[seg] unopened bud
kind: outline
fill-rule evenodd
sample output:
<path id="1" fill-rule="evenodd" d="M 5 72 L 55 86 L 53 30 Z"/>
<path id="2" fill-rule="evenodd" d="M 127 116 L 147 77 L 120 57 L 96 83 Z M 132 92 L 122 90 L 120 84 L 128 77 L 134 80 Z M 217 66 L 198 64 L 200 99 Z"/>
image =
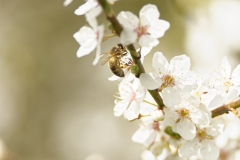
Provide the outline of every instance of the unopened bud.
<path id="1" fill-rule="evenodd" d="M 138 74 L 139 69 L 138 65 L 134 64 L 131 68 L 131 73 L 135 75 Z"/>
<path id="2" fill-rule="evenodd" d="M 164 118 L 164 116 L 161 110 L 156 110 L 151 113 L 151 118 L 155 121 L 162 121 Z"/>

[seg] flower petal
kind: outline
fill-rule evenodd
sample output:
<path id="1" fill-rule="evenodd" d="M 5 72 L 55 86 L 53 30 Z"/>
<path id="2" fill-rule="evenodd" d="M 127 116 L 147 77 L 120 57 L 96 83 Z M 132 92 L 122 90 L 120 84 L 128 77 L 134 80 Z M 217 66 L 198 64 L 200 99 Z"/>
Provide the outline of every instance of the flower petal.
<path id="1" fill-rule="evenodd" d="M 156 72 L 162 75 L 162 74 L 166 74 L 168 70 L 169 64 L 167 60 L 164 55 L 160 52 L 156 52 L 153 57 L 152 61 L 152 65 Z"/>
<path id="2" fill-rule="evenodd" d="M 82 46 L 80 46 L 77 52 L 77 57 L 79 58 L 86 55 L 90 54 L 96 47 L 97 43 L 95 41 L 94 43 L 93 41 L 92 46 L 88 47 Z"/>
<path id="3" fill-rule="evenodd" d="M 139 23 L 139 20 L 137 16 L 132 13 L 128 11 L 122 11 L 118 14 L 117 18 L 120 24 L 125 28 L 127 28 L 133 30 L 138 27 Z"/>
<path id="4" fill-rule="evenodd" d="M 230 78 L 231 71 L 231 67 L 229 62 L 226 56 L 222 59 L 221 69 L 221 73 L 224 77 L 229 78 Z"/>
<path id="5" fill-rule="evenodd" d="M 120 79 L 121 78 L 115 75 L 112 76 L 107 79 L 110 81 L 115 81 Z"/>
<path id="6" fill-rule="evenodd" d="M 188 56 L 184 55 L 179 55 L 181 56 L 176 56 L 172 59 L 171 59 L 169 67 L 172 74 L 177 75 L 175 76 L 180 76 L 188 72 L 190 68 L 190 58 Z"/>
<path id="7" fill-rule="evenodd" d="M 194 155 L 197 155 L 198 151 L 200 147 L 200 146 L 199 142 L 195 139 L 194 140 L 185 142 L 180 148 L 179 147 L 178 153 L 180 157 L 190 157 Z"/>
<path id="8" fill-rule="evenodd" d="M 152 143 L 157 135 L 157 132 L 155 130 L 148 128 L 146 128 L 142 126 L 140 126 L 140 128 L 136 131 L 132 137 L 132 141 L 145 145 L 147 147 Z"/>
<path id="9" fill-rule="evenodd" d="M 212 119 L 211 124 L 211 126 L 217 129 L 219 133 L 219 134 L 223 133 L 225 126 L 225 122 L 223 118 L 222 117 L 220 118 L 216 118 Z M 218 136 L 217 134 L 216 136 Z"/>
<path id="10" fill-rule="evenodd" d="M 124 28 L 121 33 L 120 36 L 120 42 L 125 45 L 128 45 L 135 42 L 137 39 L 137 35 L 133 30 L 126 28 Z"/>
<path id="11" fill-rule="evenodd" d="M 124 101 L 121 101 L 117 102 L 117 103 L 114 108 L 114 115 L 117 116 L 117 117 L 122 115 L 127 108 L 129 103 L 130 102 Z"/>
<path id="12" fill-rule="evenodd" d="M 127 81 L 121 81 L 121 83 L 120 83 L 118 88 L 120 96 L 122 99 L 125 99 L 130 101 L 132 93 L 133 93 L 133 90 L 131 86 L 131 83 Z"/>
<path id="13" fill-rule="evenodd" d="M 169 29 L 170 25 L 170 23 L 164 20 L 162 20 L 158 19 L 158 20 L 153 21 L 148 29 L 148 34 L 149 32 L 151 36 L 155 38 L 159 38 L 163 36 L 165 33 L 165 31 Z"/>
<path id="14" fill-rule="evenodd" d="M 156 107 L 153 106 L 147 103 L 141 103 L 140 114 L 143 115 L 150 115 L 155 109 L 156 111 Z"/>
<path id="15" fill-rule="evenodd" d="M 208 107 L 211 111 L 212 110 L 222 105 L 223 103 L 224 97 L 220 96 L 221 95 L 216 95 L 212 100 L 209 105 Z"/>
<path id="16" fill-rule="evenodd" d="M 232 81 L 234 85 L 240 85 L 240 65 L 238 65 L 234 70 L 232 74 Z"/>
<path id="17" fill-rule="evenodd" d="M 94 62 L 93 60 L 93 65 L 96 65 L 98 62 L 100 58 L 101 52 L 101 43 L 103 35 L 104 30 L 104 26 L 102 25 L 97 27 L 98 31 L 97 34 L 98 32 L 98 36 L 97 43 L 98 41 L 97 45 L 96 56 Z"/>
<path id="18" fill-rule="evenodd" d="M 92 9 L 88 12 L 85 14 L 86 18 L 87 21 L 91 21 L 89 20 L 94 19 L 101 14 L 102 10 L 102 8 L 100 5 Z"/>
<path id="19" fill-rule="evenodd" d="M 143 73 L 140 75 L 140 79 L 139 77 L 141 85 L 147 89 L 152 90 L 159 88 L 162 84 L 162 82 L 158 75 L 159 74 L 153 73 Z"/>
<path id="20" fill-rule="evenodd" d="M 191 140 L 195 137 L 196 133 L 196 128 L 194 124 L 194 123 L 187 119 L 183 119 L 176 123 L 176 132 L 180 134 L 183 139 L 187 140 Z"/>
<path id="21" fill-rule="evenodd" d="M 126 117 L 129 121 L 134 119 L 138 118 L 138 117 L 140 110 L 140 103 L 136 101 L 133 101 L 130 105 L 127 111 L 126 116 Z"/>
<path id="22" fill-rule="evenodd" d="M 224 102 L 225 104 L 228 103 L 232 102 L 238 98 L 239 97 L 239 93 L 237 88 L 233 87 L 231 87 L 227 94 L 226 96 L 225 94 L 225 98 Z"/>
<path id="23" fill-rule="evenodd" d="M 145 151 L 141 154 L 141 159 L 144 160 L 156 160 L 155 156 L 153 155 L 151 151 L 147 150 L 143 150 Z"/>
<path id="24" fill-rule="evenodd" d="M 98 5 L 98 2 L 94 0 L 88 0 L 87 2 L 80 6 L 78 7 L 80 8 L 76 9 L 74 13 L 79 16 L 80 15 L 84 15 L 85 14 Z"/>
<path id="25" fill-rule="evenodd" d="M 82 46 L 86 47 L 87 48 L 93 45 L 94 42 L 97 41 L 96 33 L 94 32 L 92 28 L 84 26 L 77 32 L 76 32 L 73 36 L 78 43 Z"/>
<path id="26" fill-rule="evenodd" d="M 219 149 L 216 145 L 214 141 L 210 141 L 210 140 L 208 141 L 203 141 L 202 143 L 202 147 L 200 148 L 200 152 L 204 160 L 217 160 L 219 156 Z"/>
<path id="27" fill-rule="evenodd" d="M 151 51 L 152 47 L 142 47 L 140 51 L 141 51 L 141 58 L 144 57 Z M 142 62 L 143 62 L 143 61 L 142 60 Z"/>
<path id="28" fill-rule="evenodd" d="M 176 89 L 172 87 L 168 87 L 164 89 L 163 89 L 162 93 L 162 97 L 164 105 L 167 107 L 173 107 L 178 104 L 180 103 L 181 99 L 180 95 L 177 89 Z"/>
<path id="29" fill-rule="evenodd" d="M 142 35 L 139 39 L 138 42 L 140 46 L 145 47 L 154 47 L 158 45 L 159 43 L 159 42 L 155 37 L 154 39 L 151 35 L 145 34 L 146 35 Z"/>
<path id="30" fill-rule="evenodd" d="M 160 14 L 156 5 L 150 4 L 146 4 L 148 5 L 143 6 L 141 10 L 140 9 L 139 17 L 144 17 L 142 16 L 146 17 L 149 21 L 152 21 L 158 19 L 160 16 Z"/>
<path id="31" fill-rule="evenodd" d="M 72 3 L 73 0 L 65 0 L 63 4 L 64 6 L 68 6 L 71 2 Z"/>

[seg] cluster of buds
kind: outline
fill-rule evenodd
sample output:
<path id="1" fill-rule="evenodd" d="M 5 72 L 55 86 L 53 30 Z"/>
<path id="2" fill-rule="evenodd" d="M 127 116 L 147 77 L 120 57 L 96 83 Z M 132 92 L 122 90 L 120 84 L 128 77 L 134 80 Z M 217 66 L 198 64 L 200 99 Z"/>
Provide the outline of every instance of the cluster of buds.
<path id="1" fill-rule="evenodd" d="M 224 133 L 225 123 L 224 116 L 218 116 L 226 112 L 233 111 L 237 115 L 235 108 L 240 107 L 240 64 L 232 71 L 227 57 L 222 58 L 222 63 L 219 70 L 214 72 L 205 79 L 190 69 L 191 62 L 189 57 L 185 55 L 180 55 L 172 58 L 169 62 L 161 52 L 156 52 L 152 59 L 152 66 L 156 72 L 149 73 L 145 73 L 142 64 L 144 58 L 151 50 L 151 49 L 159 44 L 158 38 L 162 37 L 171 25 L 167 21 L 159 19 L 160 15 L 156 5 L 150 4 L 143 6 L 139 13 L 139 18 L 131 12 L 123 11 L 116 16 L 112 13 L 111 6 L 117 0 L 87 0 L 87 2 L 78 8 L 74 13 L 78 15 L 85 15 L 87 21 L 91 27 L 84 26 L 73 36 L 81 46 L 77 52 L 77 58 L 91 53 L 96 48 L 96 57 L 92 65 L 97 64 L 101 56 L 101 42 L 112 36 L 106 36 L 104 30 L 104 25 L 98 25 L 96 18 L 103 10 L 108 19 L 112 24 L 112 33 L 120 37 L 120 41 L 129 51 L 123 54 L 117 54 L 120 58 L 111 53 L 109 59 L 113 58 L 114 65 L 112 69 L 113 73 L 120 69 L 124 72 L 123 76 L 114 75 L 108 79 L 114 81 L 116 80 L 120 82 L 115 102 L 114 111 L 114 116 L 123 116 L 127 121 L 140 120 L 140 128 L 136 131 L 132 137 L 132 141 L 142 144 L 144 148 L 141 158 L 145 160 L 195 159 L 214 160 L 225 155 L 232 156 L 233 150 L 227 150 L 223 147 L 230 145 L 231 138 L 225 138 Z M 132 45 L 137 42 L 141 48 L 136 51 Z M 132 62 L 131 64 L 124 67 L 117 65 L 126 62 Z M 220 143 L 224 138 L 226 143 Z M 228 125 L 232 121 L 228 118 Z M 240 133 L 235 138 L 239 139 Z M 235 150 L 236 154 L 240 154 Z M 71 1 L 64 1 L 67 3 Z"/>

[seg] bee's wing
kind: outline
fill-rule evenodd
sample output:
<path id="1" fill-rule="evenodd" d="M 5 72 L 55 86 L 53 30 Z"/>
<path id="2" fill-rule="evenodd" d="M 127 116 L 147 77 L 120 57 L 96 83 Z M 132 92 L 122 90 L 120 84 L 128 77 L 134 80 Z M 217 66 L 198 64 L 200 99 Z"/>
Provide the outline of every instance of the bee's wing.
<path id="1" fill-rule="evenodd" d="M 108 62 L 112 57 L 113 56 L 109 56 L 107 57 L 101 62 L 101 66 L 102 66 Z"/>
<path id="2" fill-rule="evenodd" d="M 102 58 L 109 55 L 109 53 L 107 52 L 103 53 L 100 55 L 100 58 Z"/>
<path id="3" fill-rule="evenodd" d="M 99 58 L 100 59 L 105 59 L 102 57 L 106 57 L 110 54 L 107 52 L 103 53 L 102 53 Z M 93 61 L 96 57 L 95 55 L 94 58 L 92 59 Z"/>

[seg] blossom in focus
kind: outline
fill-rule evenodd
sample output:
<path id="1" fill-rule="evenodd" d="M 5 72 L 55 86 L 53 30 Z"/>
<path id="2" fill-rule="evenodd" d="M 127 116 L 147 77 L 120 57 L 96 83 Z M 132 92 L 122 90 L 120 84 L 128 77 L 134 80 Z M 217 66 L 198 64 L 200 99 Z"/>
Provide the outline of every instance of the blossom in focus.
<path id="1" fill-rule="evenodd" d="M 179 91 L 191 91 L 192 89 L 197 87 L 196 84 L 196 77 L 195 73 L 189 70 L 190 68 L 190 58 L 185 55 L 177 56 L 172 59 L 169 64 L 167 60 L 164 55 L 160 52 L 156 52 L 152 60 L 152 65 L 155 70 L 155 73 L 142 73 L 140 76 L 140 81 L 142 85 L 146 88 L 150 90 L 158 89 L 162 94 L 162 98 L 164 103 L 167 107 L 177 105 L 181 100 L 180 94 Z"/>
<path id="2" fill-rule="evenodd" d="M 122 26 L 123 27 L 123 31 L 121 32 L 120 39 L 121 43 L 128 45 L 137 41 L 138 41 L 139 45 L 143 47 L 153 47 L 159 44 L 159 42 L 157 39 L 163 36 L 165 32 L 170 26 L 169 22 L 162 20 L 159 19 L 160 14 L 156 6 L 151 4 L 150 4 L 143 6 L 143 7 L 140 11 L 139 16 L 140 18 L 128 11 L 122 11 L 118 14 L 117 18 L 119 22 Z"/>
<path id="3" fill-rule="evenodd" d="M 80 46 L 77 52 L 77 57 L 79 58 L 81 57 L 90 54 L 96 47 L 96 57 L 94 61 L 93 60 L 93 65 L 96 65 L 98 62 L 100 57 L 101 47 L 101 43 L 104 31 L 104 27 L 103 25 L 97 26 L 97 24 L 96 20 L 92 20 L 90 24 L 92 27 L 92 28 L 85 26 L 84 26 L 77 32 L 72 36 L 76 39 L 75 40 L 80 44 Z"/>
<path id="4" fill-rule="evenodd" d="M 165 114 L 165 118 L 163 122 L 164 126 L 171 126 L 173 131 L 179 134 L 182 138 L 186 140 L 190 140 L 194 138 L 196 135 L 197 130 L 196 129 L 196 124 L 199 125 L 206 125 L 210 123 L 211 115 L 210 113 L 203 104 L 201 104 L 195 105 L 198 103 L 193 104 L 191 103 L 186 99 L 182 100 L 180 104 L 170 108 L 165 108 L 164 110 Z"/>
<path id="5" fill-rule="evenodd" d="M 198 154 L 199 152 L 200 154 L 204 160 L 215 160 L 218 158 L 219 154 L 219 149 L 216 145 L 214 141 L 215 138 L 223 132 L 225 124 L 224 120 L 221 118 L 217 118 L 212 120 L 210 125 L 199 127 L 197 129 L 196 137 L 193 139 L 184 143 L 178 150 L 179 156 L 184 157 L 190 157 Z"/>
<path id="6" fill-rule="evenodd" d="M 123 113 L 126 118 L 126 119 L 131 120 L 138 118 L 140 111 L 142 104 L 143 106 L 143 101 L 145 97 L 145 90 L 141 85 L 139 81 L 140 80 L 136 78 L 132 83 L 128 81 L 122 81 L 119 85 L 119 97 L 117 97 L 116 104 L 114 108 L 114 115 L 117 116 L 121 116 Z"/>

